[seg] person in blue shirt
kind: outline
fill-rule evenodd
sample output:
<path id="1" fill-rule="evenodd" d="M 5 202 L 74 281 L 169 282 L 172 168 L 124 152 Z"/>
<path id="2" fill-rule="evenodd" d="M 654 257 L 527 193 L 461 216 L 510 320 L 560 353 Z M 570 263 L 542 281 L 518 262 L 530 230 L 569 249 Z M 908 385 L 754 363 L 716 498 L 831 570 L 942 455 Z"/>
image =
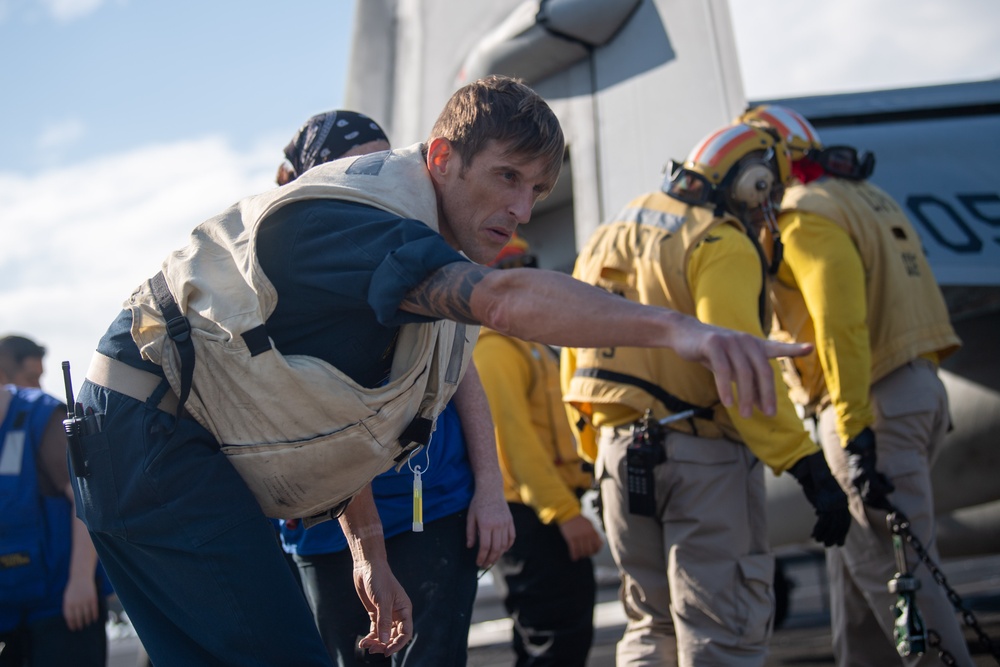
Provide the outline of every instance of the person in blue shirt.
<path id="1" fill-rule="evenodd" d="M 393 656 L 366 653 L 358 644 L 370 629 L 369 615 L 354 592 L 353 562 L 344 533 L 337 522 L 324 522 L 305 529 L 301 521 L 281 521 L 281 539 L 286 552 L 293 555 L 308 600 L 327 649 L 339 665 L 378 664 L 437 667 L 466 665 L 468 631 L 477 589 L 479 562 L 496 562 L 488 553 L 482 559 L 474 548 L 476 529 L 512 530 L 512 520 L 506 508 L 489 504 L 496 499 L 494 484 L 474 476 L 455 400 L 461 402 L 461 393 L 440 414 L 430 444 L 410 456 L 398 470 L 392 469 L 372 480 L 372 492 L 381 522 L 389 565 L 413 604 L 414 640 Z M 284 151 L 286 159 L 279 168 L 277 182 L 282 186 L 317 164 L 338 158 L 389 149 L 388 139 L 378 124 L 365 115 L 341 109 L 313 115 L 298 131 Z M 418 476 L 422 490 L 422 517 L 414 517 L 414 483 Z M 494 447 L 491 427 L 480 433 L 469 434 Z"/>
<path id="2" fill-rule="evenodd" d="M 0 549 L 0 667 L 57 667 L 70 664 L 86 667 L 104 667 L 107 658 L 106 597 L 112 592 L 100 569 L 95 550 L 84 524 L 74 516 L 73 494 L 69 482 L 65 433 L 61 422 L 67 411 L 64 404 L 36 387 L 15 386 L 11 381 L 23 382 L 16 359 L 9 360 L 15 365 L 0 367 Z M 35 345 L 31 352 L 39 370 L 44 348 Z M 6 337 L 3 341 L 29 341 L 20 337 Z M 36 384 L 41 374 L 40 369 L 33 377 Z"/>
<path id="3" fill-rule="evenodd" d="M 281 531 L 285 549 L 294 555 L 308 599 L 324 642 L 338 665 L 381 664 L 443 666 L 466 664 L 468 634 L 478 581 L 477 551 L 468 547 L 466 531 L 475 484 L 454 402 L 449 404 L 439 418 L 430 445 L 412 456 L 398 472 L 392 469 L 373 480 L 372 488 L 383 529 L 389 566 L 413 603 L 413 640 L 391 658 L 378 654 L 366 654 L 358 645 L 370 628 L 369 616 L 354 593 L 353 562 L 340 526 L 330 521 L 308 528 L 286 522 Z M 423 491 L 423 523 L 421 531 L 414 530 L 413 489 L 415 472 L 419 472 Z"/>

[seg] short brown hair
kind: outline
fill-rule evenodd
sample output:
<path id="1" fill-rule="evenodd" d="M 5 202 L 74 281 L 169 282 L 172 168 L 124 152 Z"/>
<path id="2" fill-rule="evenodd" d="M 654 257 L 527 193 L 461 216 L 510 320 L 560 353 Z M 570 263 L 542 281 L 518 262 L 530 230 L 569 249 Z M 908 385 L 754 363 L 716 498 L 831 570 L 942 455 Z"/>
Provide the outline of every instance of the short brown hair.
<path id="1" fill-rule="evenodd" d="M 0 338 L 0 373 L 9 377 L 16 375 L 24 361 L 29 358 L 43 359 L 46 349 L 27 337 L 16 335 L 8 335 Z"/>
<path id="2" fill-rule="evenodd" d="M 564 137 L 558 119 L 544 100 L 521 80 L 505 76 L 491 75 L 467 85 L 455 92 L 449 100 L 432 128 L 430 138 L 443 137 L 450 142 L 461 157 L 466 168 L 491 139 L 508 146 L 506 154 L 545 159 L 548 163 L 547 173 L 554 184 L 561 168 L 565 148 Z"/>

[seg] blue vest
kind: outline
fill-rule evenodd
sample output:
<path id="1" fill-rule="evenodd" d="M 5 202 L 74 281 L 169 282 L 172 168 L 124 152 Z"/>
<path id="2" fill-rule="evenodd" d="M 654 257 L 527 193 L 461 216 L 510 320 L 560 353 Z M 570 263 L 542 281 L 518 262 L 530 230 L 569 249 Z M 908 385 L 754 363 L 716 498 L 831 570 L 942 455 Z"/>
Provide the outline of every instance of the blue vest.
<path id="1" fill-rule="evenodd" d="M 12 398 L 6 417 L 0 427 L 0 630 L 10 629 L 25 621 L 61 613 L 62 597 L 68 578 L 71 544 L 72 519 L 70 501 L 63 495 L 41 496 L 36 459 L 43 433 L 54 411 L 63 404 L 40 390 L 7 386 Z"/>

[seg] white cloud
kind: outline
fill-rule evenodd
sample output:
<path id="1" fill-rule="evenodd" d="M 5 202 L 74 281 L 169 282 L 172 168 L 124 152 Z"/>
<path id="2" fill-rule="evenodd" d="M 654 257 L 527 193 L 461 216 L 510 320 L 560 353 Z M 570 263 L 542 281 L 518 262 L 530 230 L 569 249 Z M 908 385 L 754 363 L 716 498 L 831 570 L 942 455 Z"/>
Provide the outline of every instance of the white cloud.
<path id="1" fill-rule="evenodd" d="M 57 151 L 75 142 L 84 136 L 86 132 L 86 127 L 82 121 L 74 118 L 49 125 L 42 130 L 38 140 L 38 148 L 42 151 Z"/>
<path id="2" fill-rule="evenodd" d="M 127 5 L 131 0 L 37 0 L 0 0 L 0 25 L 16 15 L 32 24 L 43 19 L 65 24 L 89 16 L 108 4 Z"/>
<path id="3" fill-rule="evenodd" d="M 35 339 L 49 349 L 43 385 L 51 394 L 64 396 L 58 362 L 67 359 L 73 364 L 75 385 L 81 383 L 95 345 L 133 288 L 156 272 L 167 253 L 185 244 L 191 228 L 243 197 L 272 187 L 284 135 L 264 138 L 258 148 L 239 153 L 217 137 L 174 144 L 152 146 L 26 177 L 0 172 L 0 208 L 4 213 L 4 243 L 0 245 L 0 334 L 16 330 Z"/>
<path id="4" fill-rule="evenodd" d="M 1000 54 L 995 27 L 1000 19 L 1000 5 L 993 0 L 956 0 L 946 3 L 899 0 L 843 0 L 827 3 L 805 3 L 786 0 L 730 0 L 729 4 L 736 37 L 746 93 L 749 99 L 878 89 L 991 78 L 1000 75 Z"/>
<path id="5" fill-rule="evenodd" d="M 42 0 L 43 5 L 53 19 L 59 22 L 69 22 L 81 18 L 94 12 L 104 4 L 105 0 Z"/>

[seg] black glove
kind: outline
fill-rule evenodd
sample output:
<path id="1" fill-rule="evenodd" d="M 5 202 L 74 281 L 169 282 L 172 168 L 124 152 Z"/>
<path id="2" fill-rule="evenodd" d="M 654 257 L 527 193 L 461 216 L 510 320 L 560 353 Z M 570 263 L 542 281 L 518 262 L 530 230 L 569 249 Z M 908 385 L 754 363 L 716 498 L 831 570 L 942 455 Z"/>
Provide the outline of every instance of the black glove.
<path id="1" fill-rule="evenodd" d="M 876 469 L 877 460 L 875 436 L 871 428 L 865 428 L 846 445 L 849 477 L 852 484 L 858 492 L 864 504 L 870 507 L 891 511 L 893 509 L 887 498 L 888 494 L 894 491 L 894 486 L 890 480 Z"/>
<path id="2" fill-rule="evenodd" d="M 811 535 L 815 539 L 827 547 L 835 545 L 842 546 L 851 523 L 851 517 L 848 507 L 848 498 L 830 472 L 822 451 L 803 457 L 788 470 L 799 482 L 808 500 L 814 507 L 818 518 Z"/>

